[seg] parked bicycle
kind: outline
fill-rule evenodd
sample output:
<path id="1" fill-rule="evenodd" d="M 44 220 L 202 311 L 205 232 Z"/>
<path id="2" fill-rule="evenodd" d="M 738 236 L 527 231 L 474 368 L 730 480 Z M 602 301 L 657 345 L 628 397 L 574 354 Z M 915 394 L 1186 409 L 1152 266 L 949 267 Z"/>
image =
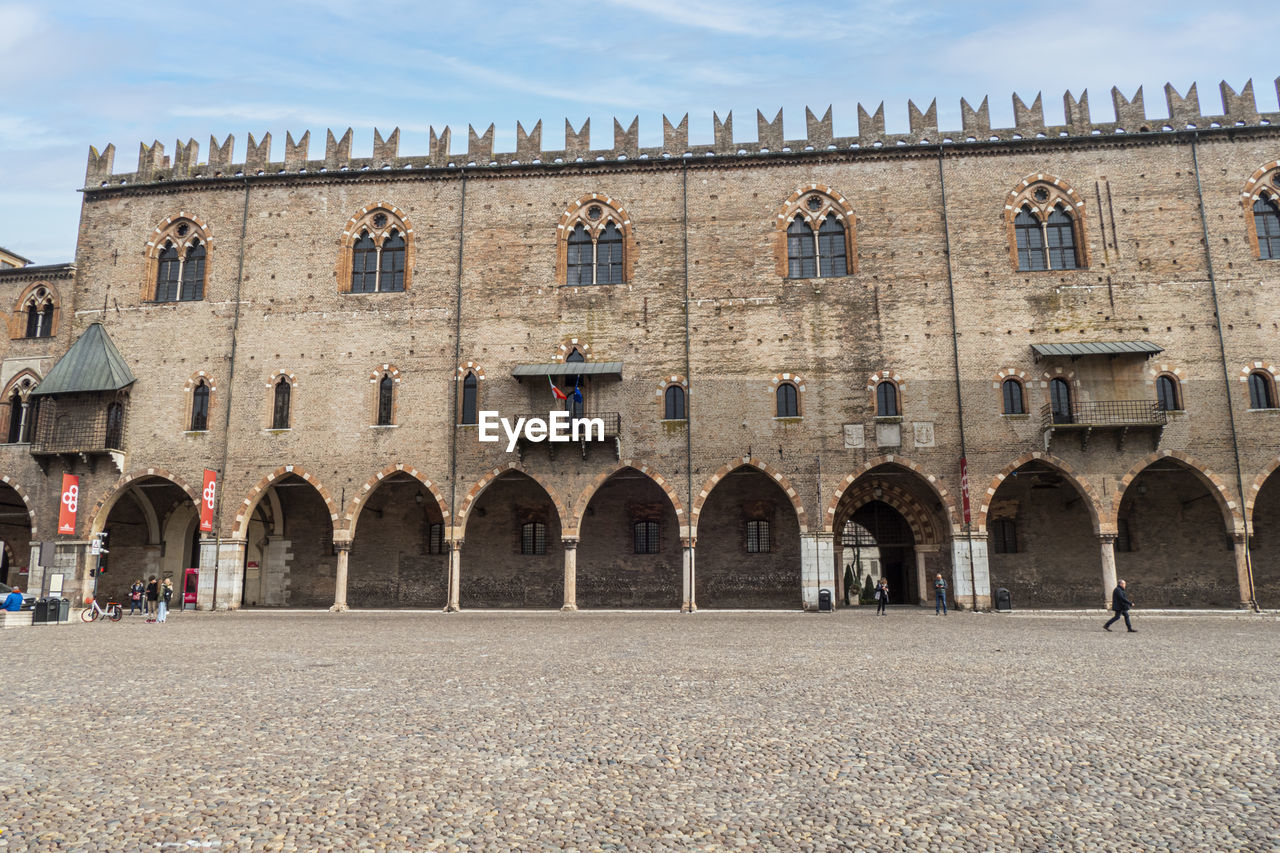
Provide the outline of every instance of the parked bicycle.
<path id="1" fill-rule="evenodd" d="M 123 615 L 122 607 L 120 603 L 109 600 L 105 608 L 101 606 L 96 598 L 90 600 L 89 605 L 81 614 L 82 620 L 86 622 L 94 622 L 100 617 L 105 617 L 114 623 L 120 621 Z"/>

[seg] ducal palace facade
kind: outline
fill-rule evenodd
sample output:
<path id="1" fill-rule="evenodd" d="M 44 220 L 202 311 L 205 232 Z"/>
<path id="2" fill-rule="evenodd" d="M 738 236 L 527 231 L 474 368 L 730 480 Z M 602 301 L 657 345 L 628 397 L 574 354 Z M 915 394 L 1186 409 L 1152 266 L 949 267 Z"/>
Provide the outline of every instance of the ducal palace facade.
<path id="1" fill-rule="evenodd" d="M 753 141 L 716 116 L 710 144 L 691 144 L 688 121 L 665 121 L 662 146 L 641 147 L 637 122 L 614 124 L 610 146 L 567 122 L 563 148 L 543 147 L 543 126 L 518 127 L 514 152 L 495 152 L 493 126 L 461 143 L 433 130 L 425 156 L 402 155 L 397 132 L 375 135 L 371 158 L 351 157 L 351 131 L 313 147 L 310 137 L 234 141 L 141 146 L 136 170 L 118 171 L 114 147 L 90 152 L 74 263 L 0 269 L 0 308 L 4 313 L 0 462 L 5 581 L 35 592 L 121 597 L 134 579 L 170 576 L 195 607 L 650 608 L 806 608 L 855 605 L 868 577 L 887 579 L 894 603 L 931 602 L 937 573 L 959 607 L 991 608 L 1006 589 L 1014 607 L 1099 607 L 1120 577 L 1144 606 L 1280 608 L 1280 113 L 1259 113 L 1251 83 L 1238 93 L 1224 83 L 1218 99 L 1166 87 L 1167 109 L 1114 90 L 1105 114 L 1068 92 L 1060 125 L 1014 96 L 1015 127 L 992 128 L 987 103 L 962 105 L 962 128 L 939 131 L 936 108 L 909 107 L 909 133 L 887 133 L 883 110 L 859 110 L 857 136 L 837 136 L 831 113 L 807 115 L 806 138 L 786 139 L 781 118 L 759 115 Z"/>

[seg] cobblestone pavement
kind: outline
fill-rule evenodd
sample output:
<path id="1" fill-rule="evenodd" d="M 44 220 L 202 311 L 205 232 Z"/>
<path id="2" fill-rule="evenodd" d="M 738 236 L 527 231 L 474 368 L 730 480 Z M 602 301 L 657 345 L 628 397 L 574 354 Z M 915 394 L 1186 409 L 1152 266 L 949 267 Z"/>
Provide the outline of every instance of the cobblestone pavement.
<path id="1" fill-rule="evenodd" d="M 5 673 L 0 691 L 0 850 L 723 850 L 1280 850 L 1280 620 L 1135 616 L 1139 634 L 1104 633 L 1097 618 L 1028 618 L 899 610 L 881 618 L 865 608 L 831 615 L 766 613 L 633 614 L 619 613 L 177 613 L 163 626 L 128 617 L 123 623 L 33 627 L 0 634 Z"/>

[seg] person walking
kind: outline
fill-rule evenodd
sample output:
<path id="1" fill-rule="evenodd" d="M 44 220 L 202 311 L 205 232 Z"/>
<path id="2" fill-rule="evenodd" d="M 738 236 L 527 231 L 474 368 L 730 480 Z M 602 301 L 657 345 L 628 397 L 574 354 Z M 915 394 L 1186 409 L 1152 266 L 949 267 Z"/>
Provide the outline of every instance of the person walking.
<path id="1" fill-rule="evenodd" d="M 162 623 L 166 621 L 168 609 L 172 598 L 173 591 L 172 580 L 166 576 L 160 588 L 157 604 L 157 622 Z"/>
<path id="2" fill-rule="evenodd" d="M 1126 581 L 1121 578 L 1113 591 L 1112 596 L 1112 609 L 1115 615 L 1103 625 L 1105 631 L 1110 631 L 1113 624 L 1123 616 L 1128 632 L 1137 632 L 1131 625 L 1129 612 L 1133 604 L 1126 591 Z"/>
<path id="3" fill-rule="evenodd" d="M 152 575 L 149 579 L 145 589 L 144 613 L 149 614 L 153 613 L 156 609 L 159 591 L 159 585 L 156 576 Z"/>
<path id="4" fill-rule="evenodd" d="M 889 596 L 889 588 L 885 579 L 881 578 L 878 583 L 875 591 L 875 595 L 877 602 L 877 615 L 885 615 Z"/>
<path id="5" fill-rule="evenodd" d="M 935 595 L 935 615 L 947 615 L 947 605 L 946 601 L 947 591 L 947 583 L 943 577 L 939 572 L 935 577 L 934 585 Z"/>
<path id="6" fill-rule="evenodd" d="M 129 615 L 133 615 L 136 613 L 144 613 L 143 596 L 145 589 L 141 579 L 136 579 L 130 588 L 129 596 L 130 600 L 130 608 Z"/>

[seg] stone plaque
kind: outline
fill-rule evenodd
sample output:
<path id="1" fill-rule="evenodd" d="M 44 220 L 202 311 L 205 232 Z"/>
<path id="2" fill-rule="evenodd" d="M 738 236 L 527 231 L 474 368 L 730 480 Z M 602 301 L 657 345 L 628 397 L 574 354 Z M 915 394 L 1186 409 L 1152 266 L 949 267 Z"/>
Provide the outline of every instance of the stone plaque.
<path id="1" fill-rule="evenodd" d="M 845 448 L 861 448 L 865 446 L 864 426 L 861 424 L 844 424 L 844 444 Z"/>
<path id="2" fill-rule="evenodd" d="M 914 438 L 914 445 L 917 447 L 931 447 L 935 446 L 935 439 L 934 426 L 933 422 L 913 422 Z"/>
<path id="3" fill-rule="evenodd" d="M 901 424 L 895 422 L 891 423 L 876 423 L 876 439 L 878 447 L 884 448 L 889 447 L 901 447 Z"/>

